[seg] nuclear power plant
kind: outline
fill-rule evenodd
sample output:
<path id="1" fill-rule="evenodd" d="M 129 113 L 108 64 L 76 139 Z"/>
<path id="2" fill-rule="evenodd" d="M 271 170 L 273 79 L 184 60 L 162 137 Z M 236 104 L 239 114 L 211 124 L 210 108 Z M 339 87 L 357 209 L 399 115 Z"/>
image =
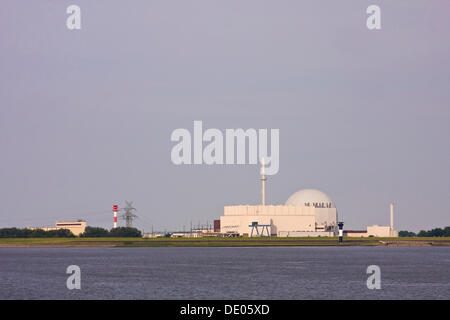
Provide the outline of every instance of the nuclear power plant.
<path id="1" fill-rule="evenodd" d="M 324 192 L 314 189 L 303 189 L 296 192 L 289 197 L 284 205 L 266 205 L 266 186 L 265 163 L 261 160 L 261 205 L 236 205 L 224 207 L 224 214 L 220 218 L 220 232 L 226 234 L 234 234 L 242 236 L 266 236 L 289 237 L 311 237 L 338 236 L 339 230 L 338 211 L 333 200 Z M 390 221 L 390 226 L 368 226 L 366 230 L 348 230 L 343 232 L 344 236 L 361 237 L 398 237 L 398 232 L 394 230 L 394 213 L 393 204 L 391 204 Z"/>
<path id="2" fill-rule="evenodd" d="M 267 179 L 264 159 L 262 159 L 260 175 L 261 187 L 261 203 L 257 205 L 239 205 L 225 206 L 223 214 L 219 220 L 215 220 L 213 225 L 204 226 L 199 224 L 197 228 L 191 226 L 190 231 L 176 232 L 171 233 L 173 237 L 223 237 L 236 236 L 251 237 L 255 236 L 266 237 L 332 237 L 339 236 L 340 243 L 343 237 L 398 237 L 398 233 L 394 228 L 394 205 L 390 203 L 390 226 L 370 225 L 364 230 L 343 230 L 344 222 L 339 218 L 337 208 L 334 201 L 322 191 L 314 189 L 302 189 L 292 194 L 283 205 L 266 205 L 266 185 Z M 137 216 L 131 201 L 125 201 L 126 207 L 119 209 L 119 205 L 113 205 L 113 229 L 118 228 L 118 212 L 121 210 L 125 212 L 119 217 L 126 221 L 126 227 L 133 228 L 133 221 Z M 42 229 L 48 231 L 62 229 L 68 229 L 77 236 L 85 232 L 86 221 L 80 221 L 58 222 L 55 227 L 27 227 L 31 229 Z M 144 237 L 153 237 L 164 236 L 167 232 L 155 234 L 152 230 L 152 234 L 144 234 Z"/>

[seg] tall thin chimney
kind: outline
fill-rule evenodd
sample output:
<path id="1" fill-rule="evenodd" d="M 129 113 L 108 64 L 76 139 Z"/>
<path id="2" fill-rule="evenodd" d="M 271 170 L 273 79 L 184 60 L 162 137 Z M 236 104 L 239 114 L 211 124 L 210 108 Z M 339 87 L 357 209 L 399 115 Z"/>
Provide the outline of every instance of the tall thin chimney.
<path id="1" fill-rule="evenodd" d="M 118 205 L 113 205 L 113 210 L 114 218 L 113 222 L 114 221 L 113 227 L 114 229 L 117 228 L 117 219 Z"/>
<path id="2" fill-rule="evenodd" d="M 390 226 L 392 232 L 394 229 L 394 205 L 392 202 L 390 205 Z"/>
<path id="3" fill-rule="evenodd" d="M 261 187 L 262 187 L 261 191 L 262 201 L 262 205 L 265 206 L 265 183 L 266 179 L 265 170 L 265 162 L 264 158 L 261 158 L 261 172 L 260 170 L 261 178 L 261 183 L 262 183 Z"/>

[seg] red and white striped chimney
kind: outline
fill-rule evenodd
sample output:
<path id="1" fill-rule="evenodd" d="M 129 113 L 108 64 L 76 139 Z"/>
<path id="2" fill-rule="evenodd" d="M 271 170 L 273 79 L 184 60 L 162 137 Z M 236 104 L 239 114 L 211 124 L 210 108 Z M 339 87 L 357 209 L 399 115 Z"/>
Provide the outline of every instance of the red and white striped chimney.
<path id="1" fill-rule="evenodd" d="M 118 205 L 113 205 L 114 221 L 114 229 L 117 228 L 117 219 Z"/>

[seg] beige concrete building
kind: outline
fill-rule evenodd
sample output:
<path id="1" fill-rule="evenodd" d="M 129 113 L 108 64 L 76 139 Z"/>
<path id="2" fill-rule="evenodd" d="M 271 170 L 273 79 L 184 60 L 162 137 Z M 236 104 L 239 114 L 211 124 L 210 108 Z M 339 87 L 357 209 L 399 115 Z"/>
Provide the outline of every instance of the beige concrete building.
<path id="1" fill-rule="evenodd" d="M 32 230 L 41 229 L 45 231 L 57 230 L 62 229 L 67 229 L 71 231 L 75 236 L 79 236 L 80 234 L 84 233 L 86 226 L 86 221 L 80 220 L 78 221 L 70 221 L 56 222 L 55 227 L 28 227 L 28 229 Z"/>
<path id="2" fill-rule="evenodd" d="M 67 229 L 71 231 L 75 236 L 79 236 L 80 234 L 84 233 L 86 226 L 86 221 L 68 221 L 64 222 L 56 222 L 56 228 L 59 229 Z"/>

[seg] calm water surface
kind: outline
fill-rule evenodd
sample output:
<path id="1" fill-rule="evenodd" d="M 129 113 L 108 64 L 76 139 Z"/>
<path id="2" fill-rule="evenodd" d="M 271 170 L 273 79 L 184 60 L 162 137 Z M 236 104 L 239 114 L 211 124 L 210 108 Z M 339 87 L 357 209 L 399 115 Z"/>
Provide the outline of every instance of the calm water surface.
<path id="1" fill-rule="evenodd" d="M 235 248 L 0 248 L 0 299 L 450 299 L 450 248 L 442 247 L 420 248 L 354 247 L 308 247 L 283 247 Z M 81 290 L 68 290 L 65 285 L 68 276 L 65 272 L 68 265 L 78 265 L 81 269 Z M 381 290 L 368 290 L 366 284 L 367 277 L 366 270 L 368 265 L 378 265 L 381 269 Z"/>

